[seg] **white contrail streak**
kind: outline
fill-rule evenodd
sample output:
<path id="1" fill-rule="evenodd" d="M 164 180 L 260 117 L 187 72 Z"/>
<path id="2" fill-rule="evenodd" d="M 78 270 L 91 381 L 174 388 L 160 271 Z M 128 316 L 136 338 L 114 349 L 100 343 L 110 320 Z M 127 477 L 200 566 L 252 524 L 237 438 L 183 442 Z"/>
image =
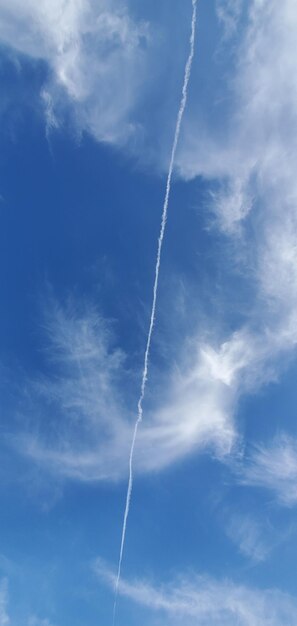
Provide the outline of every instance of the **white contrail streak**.
<path id="1" fill-rule="evenodd" d="M 115 587 L 115 596 L 113 616 L 113 626 L 115 622 L 116 606 L 120 580 L 122 563 L 130 505 L 133 486 L 133 463 L 135 446 L 139 424 L 141 423 L 143 415 L 143 403 L 148 375 L 148 366 L 152 335 L 154 326 L 158 287 L 162 248 L 167 219 L 168 207 L 174 163 L 180 132 L 182 120 L 187 102 L 188 88 L 195 49 L 195 37 L 197 14 L 197 0 L 192 0 L 192 6 L 193 10 L 192 14 L 190 44 L 190 52 L 186 63 L 182 91 L 182 95 L 178 113 L 167 179 L 166 189 L 162 215 L 161 225 L 159 234 L 153 291 L 153 297 L 150 320 L 145 353 L 141 387 L 141 391 L 138 402 L 138 414 L 134 429 L 133 437 L 130 451 L 129 466 L 129 477 L 123 523 L 117 576 Z"/>

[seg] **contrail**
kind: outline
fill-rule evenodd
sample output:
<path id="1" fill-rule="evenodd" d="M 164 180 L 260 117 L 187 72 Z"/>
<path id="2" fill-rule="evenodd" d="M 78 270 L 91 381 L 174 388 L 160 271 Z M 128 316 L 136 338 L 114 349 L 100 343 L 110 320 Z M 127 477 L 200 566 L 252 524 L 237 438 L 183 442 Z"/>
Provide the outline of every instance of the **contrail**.
<path id="1" fill-rule="evenodd" d="M 135 446 L 139 424 L 141 423 L 143 415 L 143 403 L 148 375 L 148 366 L 152 335 L 154 326 L 161 258 L 162 249 L 167 219 L 168 207 L 175 156 L 179 138 L 182 120 L 187 102 L 188 88 L 195 49 L 195 37 L 197 14 L 197 0 L 192 0 L 192 19 L 191 24 L 190 47 L 189 55 L 185 67 L 181 101 L 177 117 L 176 125 L 167 179 L 166 189 L 163 207 L 161 224 L 158 242 L 152 305 L 149 328 L 144 358 L 144 362 L 141 386 L 141 390 L 138 402 L 138 413 L 135 425 L 130 452 L 129 463 L 129 477 L 123 523 L 117 576 L 115 587 L 115 595 L 113 615 L 113 626 L 115 622 L 116 608 L 121 572 L 122 563 L 131 498 L 133 486 L 133 463 Z"/>

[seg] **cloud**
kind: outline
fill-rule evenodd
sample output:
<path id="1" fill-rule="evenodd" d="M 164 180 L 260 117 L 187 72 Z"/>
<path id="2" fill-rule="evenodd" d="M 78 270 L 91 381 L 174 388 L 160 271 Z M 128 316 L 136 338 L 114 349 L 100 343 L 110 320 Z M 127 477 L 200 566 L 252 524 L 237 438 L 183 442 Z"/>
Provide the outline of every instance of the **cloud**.
<path id="1" fill-rule="evenodd" d="M 203 175 L 212 182 L 212 207 L 218 226 L 241 250 L 242 273 L 252 286 L 244 304 L 245 324 L 227 332 L 214 332 L 230 315 L 230 310 L 219 310 L 216 320 L 211 318 L 207 332 L 194 332 L 181 351 L 178 369 L 169 368 L 162 376 L 164 383 L 147 405 L 144 423 L 139 435 L 135 459 L 139 471 L 159 470 L 203 448 L 222 458 L 233 450 L 237 437 L 235 419 L 241 397 L 268 381 L 275 380 L 296 345 L 297 278 L 296 167 L 297 116 L 295 106 L 297 89 L 294 66 L 297 19 L 293 0 L 255 2 L 251 3 L 244 37 L 238 44 L 237 62 L 228 89 L 228 120 L 222 115 L 214 129 L 199 128 L 198 117 L 189 117 L 188 128 L 179 152 L 179 170 L 184 179 Z M 18 437 L 18 449 L 36 462 L 63 476 L 85 480 L 118 478 L 126 475 L 134 410 L 126 394 L 128 378 L 136 380 L 136 372 L 126 372 L 122 353 L 114 348 L 106 324 L 94 309 L 82 311 L 74 304 L 73 312 L 58 306 L 50 311 L 47 329 L 49 340 L 48 356 L 56 361 L 57 372 L 30 388 L 32 427 Z M 119 140 L 116 128 L 124 129 L 134 97 L 134 76 L 142 76 L 138 63 L 145 62 L 141 39 L 147 36 L 147 25 L 134 22 L 128 12 L 113 2 L 102 1 L 98 4 L 81 0 L 56 4 L 31 0 L 25 6 L 17 0 L 9 4 L 1 0 L 2 37 L 6 42 L 17 41 L 21 52 L 46 59 L 51 66 L 56 86 L 60 86 L 86 115 L 88 129 L 92 128 L 92 115 L 98 105 L 98 139 Z M 56 96 L 52 83 L 42 92 L 49 129 L 58 123 L 55 108 Z M 116 97 L 124 76 L 130 88 L 127 108 L 124 99 Z M 229 2 L 224 8 L 237 19 L 241 3 Z M 51 424 L 46 426 L 43 415 L 47 415 Z M 101 95 L 94 104 L 94 93 Z M 104 116 L 112 114 L 111 123 Z"/>
<path id="2" fill-rule="evenodd" d="M 136 380 L 137 372 L 126 371 L 124 354 L 115 346 L 110 326 L 90 304 L 83 307 L 72 301 L 63 307 L 53 300 L 48 307 L 44 329 L 47 335 L 45 354 L 51 370 L 48 376 L 25 383 L 26 395 L 19 399 L 21 411 L 17 421 L 24 424 L 23 430 L 8 438 L 8 442 L 22 455 L 60 476 L 82 480 L 116 479 L 125 477 L 134 421 L 133 407 L 129 403 L 129 379 Z M 231 380 L 239 366 L 228 359 L 226 346 L 220 355 L 208 354 L 206 346 L 199 345 L 198 339 L 193 339 L 190 353 L 177 370 L 168 370 L 162 378 L 164 388 L 153 394 L 139 437 L 135 457 L 136 470 L 143 472 L 159 470 L 198 450 L 207 449 L 221 458 L 230 452 L 236 438 L 232 417 L 236 396 Z"/>
<path id="3" fill-rule="evenodd" d="M 294 49 L 297 33 L 297 14 L 294 0 L 285 0 L 281 5 L 274 0 L 252 1 L 249 6 L 245 28 L 241 24 L 241 35 L 236 44 L 236 59 L 229 66 L 229 84 L 225 90 L 222 108 L 216 107 L 216 124 L 200 126 L 199 116 L 188 117 L 188 126 L 179 155 L 180 174 L 186 178 L 203 176 L 210 181 L 210 209 L 215 216 L 216 225 L 232 242 L 232 250 L 235 254 L 237 272 L 241 272 L 250 289 L 244 300 L 245 326 L 235 331 L 249 339 L 242 347 L 243 355 L 247 362 L 242 379 L 245 387 L 247 377 L 260 374 L 262 381 L 277 378 L 277 374 L 295 353 L 296 344 L 297 264 L 297 187 L 295 174 L 297 165 L 297 86 Z M 240 3 L 226 3 L 227 14 L 238 11 Z M 227 311 L 220 311 L 221 317 L 230 315 Z M 230 346 L 233 342 L 231 336 L 225 343 Z"/>
<path id="4" fill-rule="evenodd" d="M 0 581 L 0 626 L 19 626 L 20 622 L 8 614 L 8 606 L 9 602 L 8 591 L 8 586 L 9 582 L 7 578 L 2 578 Z M 42 619 L 34 615 L 29 616 L 25 614 L 22 617 L 21 623 L 27 626 L 55 626 L 50 620 L 46 619 Z M 9 562 L 5 557 L 1 557 L 2 564 L 6 568 L 8 567 L 13 575 L 16 567 L 15 563 Z M 10 604 L 12 604 L 12 600 L 10 600 Z M 14 607 L 17 608 L 17 605 Z"/>
<path id="5" fill-rule="evenodd" d="M 274 546 L 277 544 L 276 535 L 268 523 L 262 523 L 250 515 L 238 514 L 233 513 L 228 516 L 225 524 L 226 534 L 237 547 L 242 555 L 250 559 L 256 563 L 261 562 L 266 560 Z"/>
<path id="6" fill-rule="evenodd" d="M 199 129 L 199 118 L 188 118 L 188 128 L 179 157 L 179 166 L 182 177 L 190 178 L 201 175 L 216 183 L 212 198 L 212 208 L 217 218 L 217 224 L 227 234 L 237 234 L 240 225 L 241 245 L 247 241 L 253 252 L 253 258 L 249 257 L 253 277 L 258 281 L 261 292 L 276 299 L 282 297 L 283 279 L 292 271 L 292 283 L 295 288 L 296 220 L 297 187 L 295 174 L 297 162 L 297 117 L 296 110 L 297 86 L 294 58 L 294 46 L 297 30 L 297 19 L 294 0 L 285 0 L 281 6 L 275 0 L 259 2 L 255 0 L 250 4 L 246 27 L 241 29 L 241 37 L 236 46 L 236 64 L 229 66 L 229 83 L 225 90 L 225 96 L 228 100 L 227 110 L 216 109 L 219 127 Z M 225 7 L 234 6 L 238 3 L 228 3 Z M 287 277 L 284 286 L 289 286 Z"/>
<path id="7" fill-rule="evenodd" d="M 63 108 L 71 106 L 78 129 L 90 131 L 98 140 L 121 143 L 133 132 L 132 111 L 138 99 L 138 91 L 142 83 L 146 56 L 145 50 L 149 35 L 147 23 L 133 21 L 125 4 L 111 0 L 66 0 L 62 2 L 58 0 L 29 0 L 25 4 L 19 0 L 0 0 L 0 41 L 20 53 L 35 59 L 41 59 L 47 63 L 51 74 L 41 93 L 45 108 L 47 128 L 56 126 L 58 118 L 63 116 Z"/>
<path id="8" fill-rule="evenodd" d="M 236 177 L 249 185 L 255 169 L 264 174 L 265 170 L 279 166 L 279 176 L 270 181 L 270 186 L 280 182 L 287 172 L 290 178 L 293 171 L 292 163 L 281 158 L 288 155 L 295 158 L 292 148 L 296 143 L 295 136 L 290 134 L 290 128 L 296 124 L 296 115 L 294 107 L 297 86 L 294 70 L 294 43 L 297 25 L 294 0 L 285 0 L 281 8 L 276 0 L 259 2 L 254 0 L 250 5 L 245 23 L 241 27 L 240 36 L 236 45 L 236 63 L 229 63 L 229 84 L 224 77 L 225 91 L 224 95 L 228 100 L 227 111 L 225 102 L 216 108 L 219 126 L 207 127 L 203 130 L 199 128 L 199 117 L 187 119 L 189 132 L 179 153 L 181 173 L 186 177 L 202 175 L 208 178 L 230 178 L 232 182 Z M 223 3 L 228 11 L 235 2 Z M 198 127 L 195 133 L 195 121 Z"/>
<path id="9" fill-rule="evenodd" d="M 10 620 L 8 614 L 7 615 L 8 593 L 7 581 L 6 579 L 2 579 L 0 583 L 0 626 L 6 626 L 10 624 Z"/>
<path id="10" fill-rule="evenodd" d="M 243 473 L 240 479 L 243 484 L 255 487 L 264 488 L 273 492 L 280 503 L 287 506 L 292 506 L 297 504 L 297 441 L 292 437 L 282 434 L 275 437 L 274 441 L 270 445 L 264 446 L 257 446 L 254 451 L 250 456 L 246 465 L 243 469 Z"/>
<path id="11" fill-rule="evenodd" d="M 105 480 L 125 478 L 136 408 L 131 401 L 135 394 L 129 386 L 137 387 L 137 371 L 126 369 L 125 354 L 116 346 L 110 324 L 101 317 L 96 309 L 89 304 L 82 306 L 72 299 L 65 307 L 52 300 L 48 306 L 44 328 L 47 340 L 44 352 L 50 369 L 48 375 L 25 383 L 26 394 L 19 399 L 18 431 L 6 439 L 18 452 L 40 466 L 61 477 L 80 480 Z M 140 430 L 135 455 L 135 467 L 138 472 L 159 471 L 196 452 L 207 451 L 222 460 L 235 449 L 238 439 L 235 418 L 240 396 L 273 377 L 274 370 L 271 358 L 275 348 L 273 342 L 251 334 L 247 329 L 232 333 L 227 341 L 211 343 L 194 334 L 181 353 L 178 365 L 159 374 L 160 383 L 148 399 L 144 421 Z M 19 423 L 23 423 L 23 431 L 19 430 Z"/>
<path id="12" fill-rule="evenodd" d="M 139 457 L 141 466 L 154 469 L 175 461 L 201 448 L 209 449 L 210 443 L 214 448 L 217 456 L 223 458 L 236 449 L 238 438 L 235 419 L 239 399 L 242 394 L 253 389 L 273 376 L 273 367 L 267 368 L 267 362 L 271 354 L 266 342 L 262 338 L 253 336 L 248 330 L 235 331 L 226 341 L 209 343 L 200 334 L 194 335 L 187 345 L 187 355 L 185 359 L 181 354 L 179 366 L 166 384 L 168 391 L 164 399 L 155 408 L 151 415 L 151 423 L 140 432 L 138 443 Z M 155 454 L 144 455 L 145 446 L 152 445 Z"/>
<path id="13" fill-rule="evenodd" d="M 181 577 L 175 582 L 165 585 L 153 585 L 144 581 L 134 581 L 130 582 L 125 580 L 121 582 L 119 592 L 123 596 L 147 610 L 149 614 L 162 616 L 162 624 L 198 624 L 204 626 L 260 626 L 292 626 L 297 620 L 297 605 L 295 599 L 275 589 L 260 590 L 242 585 L 237 585 L 227 579 L 219 581 L 209 577 L 193 575 L 186 577 Z M 114 576 L 102 561 L 98 560 L 95 566 L 95 570 L 99 578 L 112 588 L 114 584 Z M 144 623 L 151 623 L 148 618 Z"/>
<path id="14" fill-rule="evenodd" d="M 28 626 L 55 626 L 47 619 L 41 619 L 35 616 L 31 616 L 29 619 L 28 624 Z"/>
<path id="15" fill-rule="evenodd" d="M 28 383 L 27 388 L 29 403 L 23 397 L 24 424 L 29 419 L 25 416 L 31 413 L 32 419 L 24 432 L 16 438 L 12 437 L 12 444 L 23 454 L 58 474 L 68 477 L 89 480 L 117 475 L 127 457 L 131 427 L 123 418 L 123 414 L 127 417 L 126 409 L 122 406 L 118 386 L 118 380 L 124 373 L 124 354 L 112 346 L 112 333 L 110 327 L 92 306 L 85 307 L 71 301 L 64 308 L 52 299 L 48 307 L 44 328 L 48 342 L 45 351 L 48 362 L 51 366 L 52 374 Z"/>
<path id="16" fill-rule="evenodd" d="M 236 31 L 241 14 L 242 10 L 242 0 L 216 0 L 216 7 L 217 15 L 219 20 L 222 24 L 224 29 L 224 35 L 226 39 L 229 39 L 234 33 Z"/>

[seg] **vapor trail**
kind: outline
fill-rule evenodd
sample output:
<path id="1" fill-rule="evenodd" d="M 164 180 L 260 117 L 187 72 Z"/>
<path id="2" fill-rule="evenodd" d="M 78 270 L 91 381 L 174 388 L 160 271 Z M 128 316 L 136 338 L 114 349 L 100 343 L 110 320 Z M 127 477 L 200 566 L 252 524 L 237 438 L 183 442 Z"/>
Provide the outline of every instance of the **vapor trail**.
<path id="1" fill-rule="evenodd" d="M 197 0 L 192 0 L 192 14 L 190 44 L 190 51 L 185 67 L 181 101 L 177 117 L 174 137 L 167 179 L 166 189 L 163 207 L 160 231 L 158 241 L 157 253 L 153 291 L 153 296 L 150 321 L 145 353 L 140 395 L 138 402 L 138 413 L 135 425 L 130 452 L 129 463 L 129 477 L 123 523 L 117 576 L 115 587 L 115 595 L 113 615 L 113 626 L 115 622 L 116 607 L 120 580 L 122 563 L 130 505 L 133 486 L 133 463 L 135 446 L 139 424 L 141 423 L 143 415 L 143 403 L 148 375 L 148 366 L 152 335 L 154 326 L 158 287 L 162 248 L 167 219 L 168 207 L 175 156 L 179 138 L 182 120 L 187 102 L 188 88 L 195 49 L 195 37 L 197 14 Z"/>

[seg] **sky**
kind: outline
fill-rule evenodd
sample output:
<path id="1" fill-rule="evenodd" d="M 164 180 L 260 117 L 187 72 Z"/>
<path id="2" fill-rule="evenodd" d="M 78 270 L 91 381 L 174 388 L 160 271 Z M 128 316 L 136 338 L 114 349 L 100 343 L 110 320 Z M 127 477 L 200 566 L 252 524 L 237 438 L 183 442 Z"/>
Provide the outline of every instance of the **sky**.
<path id="1" fill-rule="evenodd" d="M 191 34 L 192 0 L 0 0 L 0 285 L 0 392 L 1 396 L 0 485 L 0 626 L 111 626 L 115 587 L 128 479 L 129 456 L 138 403 L 151 310 L 158 238 L 167 178 Z M 297 269 L 297 80 L 296 63 L 297 9 L 295 0 L 198 0 L 195 51 L 173 172 L 142 421 L 138 430 L 134 459 L 134 482 L 117 603 L 116 626 L 297 626 L 297 429 L 296 425 Z"/>

